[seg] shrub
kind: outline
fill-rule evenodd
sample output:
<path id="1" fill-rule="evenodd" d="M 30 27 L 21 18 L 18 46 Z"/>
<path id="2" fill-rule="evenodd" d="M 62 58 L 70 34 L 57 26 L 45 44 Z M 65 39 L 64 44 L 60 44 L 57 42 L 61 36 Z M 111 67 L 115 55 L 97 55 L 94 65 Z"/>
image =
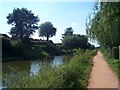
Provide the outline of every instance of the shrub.
<path id="1" fill-rule="evenodd" d="M 84 49 L 88 48 L 88 44 L 87 46 L 88 41 L 87 37 L 83 35 L 79 35 L 75 34 L 70 36 L 65 36 L 62 40 L 62 44 L 64 49 L 69 50 L 81 48 Z"/>
<path id="2" fill-rule="evenodd" d="M 43 45 L 31 44 L 29 42 L 29 45 L 20 41 L 16 40 L 12 40 L 6 41 L 5 39 L 4 43 L 2 43 L 6 45 L 3 46 L 5 47 L 7 45 L 9 48 L 11 48 L 6 50 L 2 49 L 4 50 L 3 57 L 3 58 L 10 57 L 8 58 L 15 57 L 19 57 L 21 59 L 35 59 L 47 57 L 50 55 L 43 49 L 47 46 Z M 9 44 L 6 44 L 5 43 L 5 40 L 7 43 Z"/>

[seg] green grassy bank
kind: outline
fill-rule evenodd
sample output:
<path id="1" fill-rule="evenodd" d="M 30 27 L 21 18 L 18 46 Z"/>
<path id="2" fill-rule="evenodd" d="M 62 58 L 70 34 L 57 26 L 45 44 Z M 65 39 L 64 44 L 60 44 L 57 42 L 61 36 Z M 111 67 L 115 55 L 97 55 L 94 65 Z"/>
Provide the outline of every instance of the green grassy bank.
<path id="1" fill-rule="evenodd" d="M 109 65 L 118 77 L 120 81 L 120 70 L 119 72 L 120 66 L 120 60 L 112 58 L 109 50 L 102 50 L 104 57 L 108 63 Z"/>

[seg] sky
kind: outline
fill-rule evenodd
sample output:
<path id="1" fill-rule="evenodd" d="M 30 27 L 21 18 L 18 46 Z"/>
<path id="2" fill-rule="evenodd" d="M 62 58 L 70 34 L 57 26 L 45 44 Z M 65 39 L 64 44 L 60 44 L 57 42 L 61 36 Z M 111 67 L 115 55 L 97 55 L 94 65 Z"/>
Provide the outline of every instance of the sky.
<path id="1" fill-rule="evenodd" d="M 34 14 L 39 16 L 40 20 L 41 21 L 37 24 L 39 25 L 47 21 L 51 22 L 53 25 L 53 26 L 57 28 L 57 31 L 55 36 L 50 38 L 51 41 L 52 39 L 54 43 L 60 43 L 62 38 L 61 39 L 61 34 L 63 34 L 65 29 L 69 27 L 72 27 L 74 31 L 74 34 L 79 34 L 86 35 L 86 26 L 85 28 L 86 19 L 91 12 L 93 12 L 94 2 L 2 2 L 0 6 L 0 21 L 1 28 L 0 33 L 4 33 L 8 35 L 9 35 L 8 33 L 10 30 L 12 26 L 7 24 L 7 21 L 6 16 L 10 13 L 12 13 L 13 9 L 18 8 L 27 8 L 28 10 L 32 10 L 32 11 Z M 40 39 L 40 37 L 38 35 L 38 29 L 32 38 L 33 37 L 34 38 Z M 95 42 L 91 42 L 91 44 L 95 44 L 93 45 L 97 46 L 99 45 Z M 41 39 L 45 39 L 47 38 L 43 38 Z"/>

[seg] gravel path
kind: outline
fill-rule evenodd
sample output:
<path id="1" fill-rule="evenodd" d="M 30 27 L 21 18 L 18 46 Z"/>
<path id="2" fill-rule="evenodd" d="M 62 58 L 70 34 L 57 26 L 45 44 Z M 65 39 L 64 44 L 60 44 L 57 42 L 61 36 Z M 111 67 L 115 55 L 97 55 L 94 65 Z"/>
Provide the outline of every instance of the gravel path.
<path id="1" fill-rule="evenodd" d="M 90 88 L 118 88 L 119 84 L 118 86 L 118 78 L 117 77 L 111 69 L 103 57 L 103 56 L 99 50 L 97 54 L 94 58 L 93 61 L 93 66 L 90 76 L 89 83 L 87 88 L 89 89 Z"/>

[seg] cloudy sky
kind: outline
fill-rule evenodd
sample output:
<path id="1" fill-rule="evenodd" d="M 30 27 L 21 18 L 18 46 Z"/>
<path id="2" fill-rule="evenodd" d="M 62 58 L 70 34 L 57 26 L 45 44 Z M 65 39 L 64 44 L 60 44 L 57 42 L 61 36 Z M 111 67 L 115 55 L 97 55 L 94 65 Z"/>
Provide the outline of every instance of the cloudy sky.
<path id="1" fill-rule="evenodd" d="M 56 43 L 61 42 L 61 34 L 63 34 L 65 29 L 69 27 L 72 27 L 74 31 L 74 34 L 81 34 L 85 35 L 86 33 L 86 29 L 85 25 L 86 19 L 91 12 L 93 12 L 93 10 L 94 2 L 2 2 L 0 6 L 0 22 L 1 28 L 0 33 L 4 33 L 9 35 L 8 32 L 10 31 L 11 25 L 8 25 L 7 22 L 6 16 L 10 13 L 12 13 L 13 9 L 16 8 L 24 8 L 22 7 L 29 9 L 27 10 L 32 10 L 32 11 L 34 14 L 39 16 L 40 20 L 39 25 L 47 21 L 53 22 L 51 23 L 57 28 L 57 32 L 55 37 L 49 38 L 54 42 Z M 39 38 L 41 37 L 38 37 L 38 31 L 36 31 L 36 33 L 31 37 L 36 38 L 40 39 Z M 97 45 L 94 41 L 93 44 L 97 46 Z"/>

